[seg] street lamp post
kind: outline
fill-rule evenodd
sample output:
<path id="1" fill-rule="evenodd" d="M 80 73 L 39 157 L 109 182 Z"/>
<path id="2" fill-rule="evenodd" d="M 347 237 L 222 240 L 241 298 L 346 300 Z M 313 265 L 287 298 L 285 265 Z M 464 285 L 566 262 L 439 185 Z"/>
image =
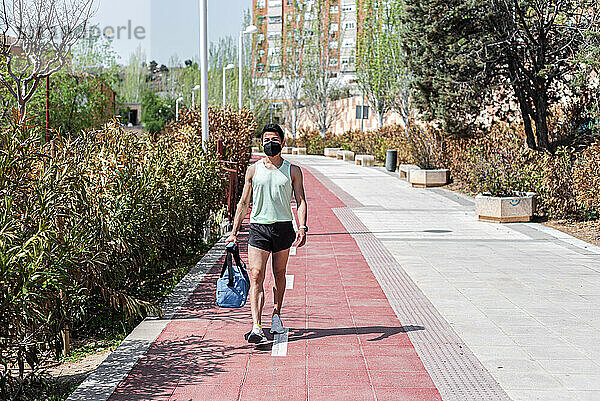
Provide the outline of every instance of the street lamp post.
<path id="1" fill-rule="evenodd" d="M 179 103 L 183 101 L 184 99 L 183 97 L 179 97 L 176 101 L 176 121 L 180 120 L 179 119 Z"/>
<path id="2" fill-rule="evenodd" d="M 207 20 L 207 0 L 200 0 L 200 53 L 201 83 L 201 116 L 202 140 L 203 150 L 206 151 L 209 138 L 208 92 L 208 43 Z"/>
<path id="3" fill-rule="evenodd" d="M 192 108 L 196 107 L 195 106 L 195 91 L 199 90 L 201 88 L 200 85 L 197 85 L 192 88 Z"/>
<path id="4" fill-rule="evenodd" d="M 243 76 L 242 78 L 243 70 L 242 58 L 243 54 L 243 34 L 254 34 L 258 32 L 258 28 L 254 25 L 249 25 L 245 30 L 240 32 L 238 44 L 238 58 L 239 78 L 238 97 L 238 101 L 239 111 L 241 112 L 242 106 L 243 108 L 242 94 Z"/>
<path id="5" fill-rule="evenodd" d="M 223 88 L 222 92 L 223 96 L 223 100 L 222 104 L 224 108 L 226 104 L 226 71 L 234 68 L 234 64 L 230 63 L 228 65 L 223 68 Z"/>

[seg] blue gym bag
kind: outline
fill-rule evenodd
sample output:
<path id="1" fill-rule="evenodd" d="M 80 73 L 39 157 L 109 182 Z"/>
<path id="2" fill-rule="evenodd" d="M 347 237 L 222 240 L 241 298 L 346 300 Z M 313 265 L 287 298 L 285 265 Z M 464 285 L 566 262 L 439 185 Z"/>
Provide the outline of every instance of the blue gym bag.
<path id="1" fill-rule="evenodd" d="M 221 307 L 232 308 L 236 308 L 244 306 L 246 302 L 250 286 L 250 280 L 244 262 L 240 259 L 239 249 L 236 243 L 230 242 L 226 247 L 226 256 L 220 277 L 217 281 L 216 292 L 216 304 Z M 237 266 L 237 269 L 233 265 L 234 259 Z"/>

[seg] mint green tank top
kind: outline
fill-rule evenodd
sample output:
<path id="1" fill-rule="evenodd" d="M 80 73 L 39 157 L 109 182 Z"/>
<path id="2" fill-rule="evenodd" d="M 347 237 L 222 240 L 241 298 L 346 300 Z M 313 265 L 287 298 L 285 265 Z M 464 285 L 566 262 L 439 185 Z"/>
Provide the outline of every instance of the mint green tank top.
<path id="1" fill-rule="evenodd" d="M 264 158 L 255 164 L 255 171 L 252 180 L 252 212 L 250 218 L 250 223 L 270 224 L 281 221 L 293 221 L 293 216 L 291 210 L 291 201 L 293 189 L 290 171 L 291 165 L 288 161 L 284 159 L 282 164 L 278 170 L 268 170 L 264 164 Z"/>

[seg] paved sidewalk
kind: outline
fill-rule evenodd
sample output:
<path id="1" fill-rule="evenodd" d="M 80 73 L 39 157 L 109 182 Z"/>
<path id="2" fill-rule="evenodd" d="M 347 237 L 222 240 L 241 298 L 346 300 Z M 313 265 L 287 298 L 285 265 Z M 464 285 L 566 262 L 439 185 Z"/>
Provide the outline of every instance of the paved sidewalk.
<path id="1" fill-rule="evenodd" d="M 379 168 L 362 168 L 346 162 L 314 156 L 286 157 L 303 167 L 309 210 L 307 245 L 290 258 L 283 318 L 290 333 L 276 336 L 272 344 L 260 349 L 246 345 L 242 337 L 251 327 L 249 306 L 239 309 L 222 309 L 214 307 L 214 286 L 222 261 L 214 264 L 182 307 L 164 324 L 162 331 L 112 394 L 111 400 L 434 400 L 600 400 L 600 305 L 600 250 L 534 224 L 498 225 L 476 221 L 471 200 L 442 189 L 415 189 Z M 272 301 L 272 279 L 269 275 L 265 286 L 266 303 L 263 320 L 268 331 Z M 241 238 L 242 257 L 246 260 L 246 231 Z"/>
<path id="2" fill-rule="evenodd" d="M 514 400 L 600 400 L 600 256 L 600 249 L 538 224 L 517 224 L 503 225 L 477 222 L 472 200 L 442 189 L 416 189 L 381 169 L 366 169 L 336 160 L 308 156 L 290 158 L 324 176 L 354 200 L 351 210 L 365 227 L 379 240 L 475 355 Z M 385 278 L 379 282 L 386 288 Z"/>
<path id="3" fill-rule="evenodd" d="M 305 183 L 310 210 L 309 225 L 311 229 L 309 243 L 290 258 L 288 273 L 289 279 L 284 308 L 284 322 L 290 329 L 286 342 L 278 337 L 275 345 L 257 349 L 244 343 L 242 335 L 251 328 L 249 306 L 239 310 L 214 308 L 214 285 L 218 272 L 218 265 L 213 269 L 184 308 L 180 310 L 114 393 L 111 400 L 154 399 L 187 400 L 255 400 L 259 399 L 312 400 L 441 400 L 440 396 L 411 343 L 407 333 L 424 327 L 401 324 L 355 242 L 336 216 L 332 209 L 346 206 L 307 171 Z M 272 280 L 266 282 L 266 304 L 264 321 L 269 322 Z"/>

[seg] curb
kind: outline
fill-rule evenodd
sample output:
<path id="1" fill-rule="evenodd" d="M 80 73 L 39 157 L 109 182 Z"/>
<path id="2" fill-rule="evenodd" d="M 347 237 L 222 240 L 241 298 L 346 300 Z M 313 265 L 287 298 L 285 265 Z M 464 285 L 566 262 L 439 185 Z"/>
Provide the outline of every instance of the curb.
<path id="1" fill-rule="evenodd" d="M 128 375 L 137 362 L 146 352 L 150 346 L 158 337 L 180 309 L 194 292 L 198 284 L 217 262 L 225 252 L 225 240 L 227 236 L 223 235 L 215 244 L 174 288 L 161 305 L 165 315 L 161 318 L 153 316 L 146 317 L 124 340 L 77 388 L 67 399 L 67 401 L 105 401 L 109 399 L 117 387 Z"/>

